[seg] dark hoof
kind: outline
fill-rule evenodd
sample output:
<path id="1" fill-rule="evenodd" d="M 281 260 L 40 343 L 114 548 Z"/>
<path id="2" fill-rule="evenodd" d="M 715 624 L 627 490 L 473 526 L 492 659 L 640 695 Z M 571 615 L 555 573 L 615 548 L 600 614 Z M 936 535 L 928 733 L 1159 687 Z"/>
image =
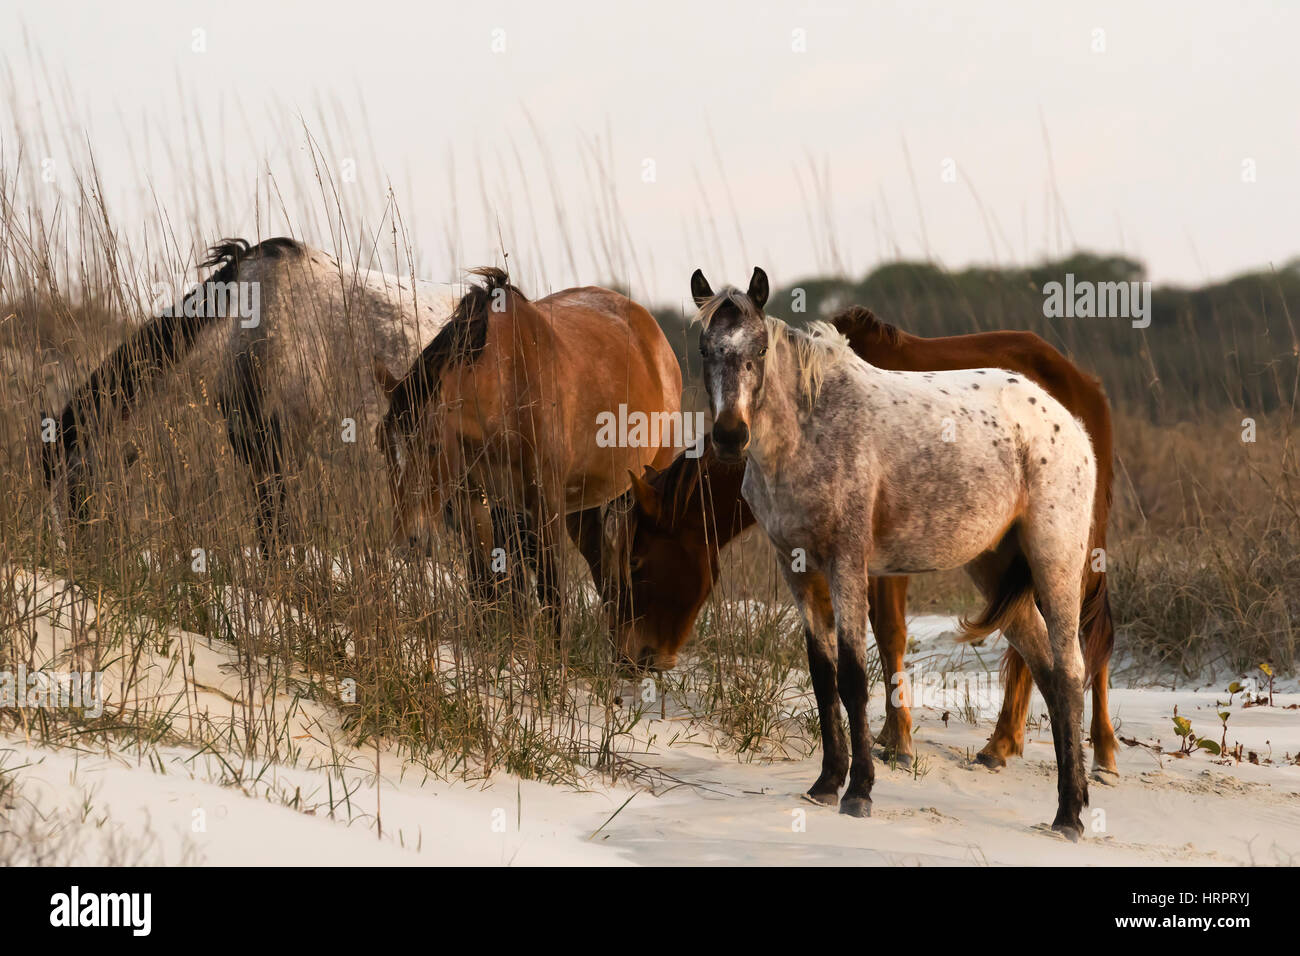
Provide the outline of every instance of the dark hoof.
<path id="1" fill-rule="evenodd" d="M 1054 823 L 1052 827 L 1053 832 L 1057 833 L 1069 841 L 1075 843 L 1079 842 L 1082 835 L 1082 826 L 1076 823 Z"/>
<path id="2" fill-rule="evenodd" d="M 802 796 L 808 802 L 821 806 L 834 807 L 839 803 L 838 791 L 815 791 L 811 790 Z"/>
<path id="3" fill-rule="evenodd" d="M 870 817 L 872 805 L 870 798 L 858 797 L 845 797 L 840 804 L 839 810 L 841 814 L 862 818 Z"/>
<path id="4" fill-rule="evenodd" d="M 891 764 L 902 769 L 909 770 L 913 767 L 914 761 L 914 757 L 911 753 L 899 752 L 886 747 L 879 748 L 880 759 L 887 764 Z"/>
<path id="5" fill-rule="evenodd" d="M 976 755 L 975 760 L 980 764 L 991 770 L 999 770 L 1007 766 L 1006 758 L 996 754 L 981 751 Z"/>

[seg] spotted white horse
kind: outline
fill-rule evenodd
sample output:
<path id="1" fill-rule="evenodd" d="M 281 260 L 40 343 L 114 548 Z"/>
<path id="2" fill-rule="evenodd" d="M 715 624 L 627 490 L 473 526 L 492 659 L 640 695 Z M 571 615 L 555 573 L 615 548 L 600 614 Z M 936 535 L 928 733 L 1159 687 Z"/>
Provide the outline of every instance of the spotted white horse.
<path id="1" fill-rule="evenodd" d="M 704 379 L 714 419 L 714 452 L 723 459 L 747 460 L 741 493 L 778 551 L 786 579 L 804 619 L 810 669 L 822 730 L 824 764 L 807 798 L 856 816 L 870 815 L 873 771 L 867 710 L 866 638 L 869 577 L 965 567 L 989 602 L 979 619 L 962 623 L 968 639 L 999 629 L 1026 660 L 1049 708 L 1058 768 L 1058 809 L 1052 828 L 1073 840 L 1080 838 L 1087 791 L 1080 730 L 1084 668 L 1078 634 L 1096 464 L 1088 433 L 1061 404 L 1021 375 L 994 368 L 940 372 L 901 372 L 878 369 L 859 358 L 832 326 L 816 322 L 806 334 L 762 313 L 768 294 L 767 276 L 757 268 L 746 293 L 729 287 L 716 294 L 698 270 L 690 282 L 700 321 Z M 851 752 L 838 719 L 841 701 L 848 713 Z"/>

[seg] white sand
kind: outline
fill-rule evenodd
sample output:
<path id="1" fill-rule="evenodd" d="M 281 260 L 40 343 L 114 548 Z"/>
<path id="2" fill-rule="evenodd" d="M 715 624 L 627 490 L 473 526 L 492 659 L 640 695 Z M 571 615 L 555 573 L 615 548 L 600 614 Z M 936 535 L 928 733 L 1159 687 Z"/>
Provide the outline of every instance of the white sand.
<path id="1" fill-rule="evenodd" d="M 997 693 L 973 699 L 974 726 L 958 716 L 973 713 L 947 701 L 923 702 L 914 709 L 918 773 L 878 765 L 872 818 L 851 819 L 799 799 L 817 773 L 819 755 L 800 760 L 742 762 L 712 745 L 708 733 L 669 705 L 668 719 L 643 722 L 634 736 L 646 763 L 664 773 L 652 790 L 633 785 L 609 786 L 593 774 L 587 793 L 497 775 L 485 786 L 435 780 L 390 752 L 376 753 L 351 749 L 328 707 L 302 701 L 288 720 L 298 751 L 295 766 L 267 765 L 182 747 L 164 747 L 151 755 L 44 749 L 11 732 L 0 738 L 0 764 L 19 782 L 16 815 L 39 807 L 40 819 L 24 818 L 47 842 L 46 857 L 65 863 L 618 865 L 647 864 L 1205 864 L 1300 863 L 1300 766 L 1293 764 L 1300 742 L 1300 694 L 1289 684 L 1272 708 L 1232 706 L 1227 739 L 1275 763 L 1239 764 L 1202 752 L 1181 759 L 1140 746 L 1122 746 L 1118 783 L 1092 786 L 1085 840 L 1073 846 L 1044 829 L 1055 811 L 1055 772 L 1050 734 L 1030 728 L 1025 756 L 995 774 L 967 760 L 986 741 L 999 700 Z M 238 726 L 246 703 L 263 710 L 268 702 L 241 677 L 229 646 L 182 634 L 170 660 L 160 654 L 148 679 L 159 696 L 189 694 L 185 719 Z M 1221 738 L 1215 703 L 1227 699 L 1222 689 L 1146 689 L 1115 689 L 1111 706 L 1120 736 L 1177 749 L 1172 719 L 1175 704 L 1202 737 Z M 997 649 L 955 648 L 945 635 L 951 620 L 930 617 L 914 619 L 911 661 L 950 673 L 979 673 L 996 663 Z M 52 654 L 67 625 L 41 622 Z M 883 702 L 873 699 L 873 723 L 878 726 Z M 280 693 L 274 700 L 281 713 L 292 701 Z"/>

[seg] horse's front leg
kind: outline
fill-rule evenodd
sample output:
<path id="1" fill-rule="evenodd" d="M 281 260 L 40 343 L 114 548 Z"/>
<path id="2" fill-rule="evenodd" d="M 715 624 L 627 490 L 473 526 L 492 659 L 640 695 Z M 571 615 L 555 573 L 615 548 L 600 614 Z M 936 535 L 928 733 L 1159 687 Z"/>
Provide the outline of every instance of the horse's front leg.
<path id="1" fill-rule="evenodd" d="M 496 598 L 496 583 L 491 569 L 495 542 L 491 512 L 481 494 L 473 489 L 464 489 L 454 497 L 454 517 L 465 548 L 471 598 L 483 604 L 491 603 Z"/>
<path id="2" fill-rule="evenodd" d="M 788 585 L 804 619 L 810 676 L 818 709 L 823 755 L 821 774 L 806 795 L 810 801 L 827 806 L 836 806 L 849 769 L 849 753 L 839 714 L 839 699 L 837 691 L 837 660 L 833 610 L 825 577 L 815 572 L 789 570 L 783 561 L 782 568 Z"/>
<path id="3" fill-rule="evenodd" d="M 561 515 L 544 509 L 535 515 L 537 534 L 537 593 L 542 612 L 557 641 L 563 640 L 563 616 L 562 612 L 563 594 L 560 577 L 559 550 Z"/>
<path id="4" fill-rule="evenodd" d="M 870 816 L 874 769 L 871 752 L 871 740 L 867 712 L 869 688 L 866 661 L 866 637 L 868 617 L 867 573 L 865 559 L 851 558 L 836 561 L 829 575 L 830 596 L 834 610 L 836 639 L 838 647 L 838 693 L 848 715 L 851 747 L 851 762 L 848 788 L 840 804 L 841 813 L 861 817 Z"/>
<path id="5" fill-rule="evenodd" d="M 602 510 L 599 506 L 568 514 L 565 519 L 566 527 L 569 536 L 584 558 L 590 570 L 597 596 L 603 600 L 605 593 L 605 585 L 602 567 Z"/>

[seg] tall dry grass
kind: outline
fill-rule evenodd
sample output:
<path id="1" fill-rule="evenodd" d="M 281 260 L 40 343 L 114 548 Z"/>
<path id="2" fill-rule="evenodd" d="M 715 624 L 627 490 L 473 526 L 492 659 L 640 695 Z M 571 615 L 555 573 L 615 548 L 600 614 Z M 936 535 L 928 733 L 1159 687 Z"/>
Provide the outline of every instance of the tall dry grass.
<path id="1" fill-rule="evenodd" d="M 293 555 L 272 560 L 258 554 L 253 491 L 214 402 L 220 343 L 209 336 L 122 425 L 91 444 L 96 482 L 87 525 L 57 527 L 41 469 L 39 428 L 108 353 L 154 312 L 157 284 L 199 279 L 193 265 L 207 243 L 223 235 L 292 235 L 332 253 L 349 269 L 377 267 L 410 276 L 421 258 L 408 240 L 408 220 L 391 193 L 371 182 L 369 206 L 341 188 L 328 142 L 344 135 L 328 121 L 319 133 L 300 131 L 309 147 L 287 176 L 258 177 L 251 225 L 222 221 L 223 212 L 250 207 L 237 185 L 214 167 L 197 126 L 184 126 L 175 175 L 196 184 L 191 194 L 145 221 L 118 217 L 108 197 L 124 185 L 101 183 L 90 145 L 64 141 L 61 154 L 80 157 L 52 189 L 36 160 L 61 130 L 49 126 L 6 129 L 0 164 L 0 382 L 0 474 L 0 671 L 41 664 L 36 652 L 55 618 L 71 642 L 61 662 L 128 674 L 124 688 L 102 717 L 90 719 L 72 709 L 0 714 L 0 721 L 41 740 L 80 747 L 127 745 L 142 753 L 179 741 L 252 761 L 295 757 L 294 722 L 261 685 L 336 708 L 354 745 L 390 748 L 435 774 L 480 777 L 502 770 L 532 778 L 577 784 L 591 771 L 653 778 L 639 760 L 644 717 L 663 710 L 666 692 L 691 704 L 679 713 L 698 737 L 747 755 L 808 747 L 808 704 L 799 693 L 792 625 L 778 608 L 759 621 L 734 617 L 724 639 L 707 645 L 715 662 L 663 680 L 649 691 L 616 671 L 601 610 L 577 551 L 564 546 L 564 640 L 557 644 L 534 604 L 470 599 L 462 544 L 452 533 L 437 533 L 425 560 L 395 560 L 386 548 L 391 506 L 386 477 L 327 446 L 300 448 L 282 523 L 301 532 Z M 538 276 L 538 264 L 518 261 L 537 241 L 515 217 L 535 205 L 573 228 L 565 238 L 568 265 L 608 284 L 624 284 L 640 267 L 597 144 L 583 146 L 600 194 L 595 213 L 580 221 L 560 194 L 522 197 L 492 181 L 499 170 L 479 160 L 477 201 L 500 212 L 500 236 L 516 276 Z M 234 649 L 247 713 L 220 725 L 197 718 L 189 699 L 149 700 L 132 692 L 162 660 L 183 668 L 181 631 Z M 37 580 L 64 581 L 73 597 L 39 604 Z M 771 688 L 793 684 L 784 714 L 771 707 Z M 352 409 L 324 409 L 322 417 L 342 422 Z"/>
<path id="2" fill-rule="evenodd" d="M 339 709 L 357 745 L 383 740 L 434 773 L 479 776 L 502 770 L 546 780 L 579 782 L 593 767 L 613 775 L 646 773 L 638 758 L 644 718 L 671 705 L 689 732 L 743 755 L 806 752 L 817 736 L 805 682 L 803 642 L 762 536 L 754 531 L 726 554 L 724 578 L 700 622 L 693 657 L 649 692 L 615 672 L 599 610 L 576 554 L 566 550 L 566 641 L 558 647 L 530 609 L 469 601 L 460 544 L 448 534 L 437 538 L 428 562 L 394 562 L 382 547 L 389 506 L 383 477 L 307 455 L 284 517 L 309 536 L 297 561 L 267 561 L 257 555 L 251 489 L 231 451 L 201 361 L 187 363 L 130 424 L 96 447 L 98 483 L 92 523 L 59 546 L 41 473 L 37 425 L 150 310 L 154 283 L 188 275 L 204 245 L 223 234 L 296 235 L 355 266 L 424 273 L 405 212 L 382 183 L 340 191 L 330 143 L 343 135 L 328 123 L 286 175 L 259 177 L 252 202 L 210 157 L 199 127 L 184 126 L 173 173 L 194 183 L 192 194 L 144 221 L 119 219 L 85 145 L 65 141 L 62 154 L 81 157 L 55 193 L 35 160 L 65 129 L 52 120 L 48 128 L 7 130 L 0 155 L 0 465 L 0 670 L 30 659 L 42 619 L 31 612 L 28 574 L 37 570 L 73 583 L 96 609 L 96 619 L 66 622 L 86 667 L 148 665 L 185 630 L 237 649 L 242 681 L 273 681 Z M 1290 270 L 1201 290 L 1167 290 L 1150 330 L 1044 323 L 1040 283 L 1069 269 L 1104 278 L 1134 272 L 1128 260 L 1079 257 L 1031 269 L 950 271 L 904 263 L 882 267 L 860 281 L 834 278 L 804 281 L 810 317 L 853 300 L 922 335 L 997 327 L 1031 327 L 1104 379 L 1115 407 L 1119 466 L 1109 571 L 1122 651 L 1140 673 L 1244 669 L 1270 659 L 1279 670 L 1294 669 L 1300 514 L 1296 507 L 1295 407 L 1296 353 L 1287 306 L 1298 290 Z M 479 160 L 477 206 L 500 216 L 502 244 L 539 289 L 549 271 L 626 287 L 642 269 L 598 143 L 585 148 L 599 200 L 584 219 L 549 178 L 511 180 L 500 165 Z M 79 747 L 123 738 L 142 750 L 176 741 L 183 700 L 147 708 L 118 706 L 92 722 L 72 713 L 42 713 L 26 732 Z M 294 743 L 285 713 L 249 713 L 237 740 L 202 737 L 189 742 L 258 757 L 293 755 Z M 969 610 L 975 593 L 958 573 L 914 580 L 913 610 Z M 692 333 L 669 311 L 660 318 L 687 371 L 687 406 L 699 407 Z M 545 265 L 536 236 L 536 220 L 564 224 L 563 263 Z M 1239 440 L 1245 417 L 1257 419 L 1257 442 Z M 453 249 L 462 210 L 452 209 L 445 228 Z M 455 254 L 434 275 L 445 279 L 466 263 Z M 193 548 L 204 548 L 207 570 L 192 570 Z M 775 312 L 793 296 L 789 286 L 773 297 Z M 545 157 L 545 137 L 534 129 L 531 144 Z"/>

